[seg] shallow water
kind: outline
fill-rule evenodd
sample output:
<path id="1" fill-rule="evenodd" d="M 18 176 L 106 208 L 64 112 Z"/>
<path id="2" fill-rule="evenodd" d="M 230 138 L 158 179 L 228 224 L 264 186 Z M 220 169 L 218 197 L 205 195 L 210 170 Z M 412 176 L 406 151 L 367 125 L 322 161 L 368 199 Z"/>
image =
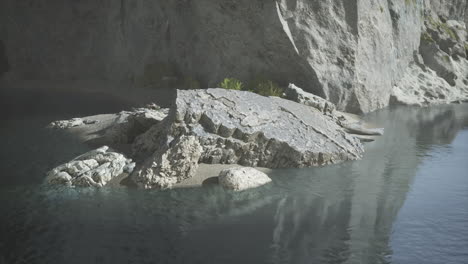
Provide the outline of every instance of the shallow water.
<path id="1" fill-rule="evenodd" d="M 2 121 L 0 135 L 4 140 L 0 153 L 0 168 L 2 180 L 0 187 L 0 263 L 282 263 L 468 263 L 468 104 L 426 108 L 401 107 L 383 110 L 367 115 L 366 119 L 385 127 L 386 134 L 375 142 L 367 144 L 364 160 L 320 168 L 275 170 L 271 175 L 273 183 L 257 190 L 237 194 L 227 193 L 217 186 L 167 191 L 147 191 L 121 188 L 117 189 L 60 189 L 43 186 L 44 173 L 52 167 L 85 151 L 89 148 L 63 133 L 41 129 L 48 121 L 76 114 L 76 110 L 65 106 L 60 109 L 44 112 L 34 110 L 34 115 L 25 114 Z M 109 105 L 101 105 L 88 114 L 109 111 Z"/>

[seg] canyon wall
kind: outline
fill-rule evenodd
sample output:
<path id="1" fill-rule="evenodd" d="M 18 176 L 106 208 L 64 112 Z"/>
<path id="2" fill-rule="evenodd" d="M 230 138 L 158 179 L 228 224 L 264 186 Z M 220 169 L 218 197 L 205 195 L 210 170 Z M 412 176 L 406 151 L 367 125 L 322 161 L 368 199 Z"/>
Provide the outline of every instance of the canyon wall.
<path id="1" fill-rule="evenodd" d="M 291 82 L 335 103 L 339 109 L 354 112 L 367 112 L 387 106 L 394 89 L 408 73 L 415 56 L 419 51 L 421 38 L 427 16 L 445 20 L 458 20 L 466 33 L 467 7 L 466 0 L 279 0 L 172 0 L 160 1 L 138 0 L 134 1 L 88 0 L 64 2 L 57 0 L 42 1 L 22 0 L 3 0 L 0 4 L 0 40 L 5 46 L 5 60 L 9 65 L 8 79 L 129 81 L 137 85 L 144 84 L 147 79 L 189 78 L 198 81 L 202 87 L 213 87 L 226 77 L 235 77 L 245 82 L 263 76 L 284 85 Z"/>

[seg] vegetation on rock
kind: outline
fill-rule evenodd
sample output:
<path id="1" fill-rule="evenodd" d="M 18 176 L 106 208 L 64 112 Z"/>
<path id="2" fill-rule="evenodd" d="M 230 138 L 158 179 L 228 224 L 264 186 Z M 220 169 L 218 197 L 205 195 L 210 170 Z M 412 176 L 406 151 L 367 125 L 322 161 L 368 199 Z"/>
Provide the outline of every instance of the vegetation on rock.
<path id="1" fill-rule="evenodd" d="M 421 35 L 421 39 L 427 42 L 433 43 L 434 42 L 435 42 L 431 35 L 427 32 L 423 32 Z"/>
<path id="2" fill-rule="evenodd" d="M 282 97 L 285 90 L 280 87 L 274 82 L 265 78 L 265 77 L 261 76 L 257 76 L 255 79 L 250 82 L 248 87 L 250 92 L 251 91 L 264 96 L 273 96 Z"/>
<path id="3" fill-rule="evenodd" d="M 225 78 L 219 85 L 220 88 L 228 89 L 233 90 L 243 90 L 252 92 L 260 95 L 267 96 L 272 96 L 283 97 L 284 89 L 280 87 L 274 82 L 262 76 L 257 76 L 254 80 L 250 81 L 248 86 L 246 88 L 240 80 L 233 78 Z"/>
<path id="4" fill-rule="evenodd" d="M 243 88 L 243 84 L 240 80 L 233 78 L 225 78 L 219 85 L 220 89 L 221 88 L 232 90 L 242 90 Z"/>
<path id="5" fill-rule="evenodd" d="M 451 38 L 457 40 L 459 39 L 458 36 L 452 28 L 450 28 L 448 24 L 443 22 L 439 20 L 440 21 L 435 20 L 432 16 L 426 16 L 427 20 L 431 25 L 439 30 L 439 31 L 447 33 Z"/>

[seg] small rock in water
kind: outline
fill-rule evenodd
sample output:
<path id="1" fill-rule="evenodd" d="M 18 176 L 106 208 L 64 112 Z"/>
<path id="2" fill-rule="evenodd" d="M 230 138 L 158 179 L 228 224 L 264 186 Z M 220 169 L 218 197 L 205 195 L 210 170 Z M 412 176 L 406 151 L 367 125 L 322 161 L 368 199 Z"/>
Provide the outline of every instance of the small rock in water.
<path id="1" fill-rule="evenodd" d="M 271 182 L 271 179 L 264 173 L 260 171 L 250 167 L 237 167 L 233 168 L 226 169 L 220 172 L 219 177 L 219 184 L 224 188 L 230 190 L 239 191 L 248 190 L 246 189 L 256 188 Z"/>
<path id="2" fill-rule="evenodd" d="M 46 180 L 47 183 L 71 186 L 88 187 L 103 187 L 112 179 L 123 174 L 124 173 L 128 175 L 133 171 L 135 164 L 131 159 L 127 159 L 124 155 L 115 152 L 111 152 L 107 146 L 102 147 L 79 156 L 67 163 L 61 165 L 55 168 L 48 173 Z"/>

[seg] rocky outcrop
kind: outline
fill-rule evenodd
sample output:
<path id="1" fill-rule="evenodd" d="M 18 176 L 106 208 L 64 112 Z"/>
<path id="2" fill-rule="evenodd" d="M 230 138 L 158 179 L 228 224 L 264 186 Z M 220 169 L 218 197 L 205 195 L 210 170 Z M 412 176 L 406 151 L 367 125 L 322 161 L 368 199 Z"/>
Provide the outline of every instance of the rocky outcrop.
<path id="1" fill-rule="evenodd" d="M 334 104 L 320 97 L 319 97 L 305 91 L 291 83 L 285 91 L 285 95 L 287 99 L 312 107 L 320 111 L 334 120 L 349 133 L 363 142 L 370 142 L 375 140 L 374 136 L 381 136 L 384 132 L 384 128 L 378 128 L 372 127 L 367 123 L 363 121 L 360 117 L 351 115 L 352 114 L 336 111 Z"/>
<path id="2" fill-rule="evenodd" d="M 302 104 L 313 107 L 319 110 L 325 114 L 332 114 L 335 110 L 335 105 L 332 103 L 320 97 L 310 93 L 305 92 L 300 88 L 293 84 L 289 84 L 285 91 L 285 98 L 296 102 Z"/>
<path id="3" fill-rule="evenodd" d="M 50 184 L 54 184 L 70 186 L 85 187 L 102 187 L 116 177 L 128 175 L 132 172 L 135 166 L 131 159 L 127 159 L 121 154 L 115 152 L 111 152 L 107 146 L 105 146 L 86 153 L 74 159 L 51 170 L 47 175 L 46 182 Z"/>
<path id="4" fill-rule="evenodd" d="M 222 170 L 219 175 L 219 183 L 224 189 L 236 191 L 241 191 L 249 189 L 256 188 L 271 182 L 271 179 L 264 173 L 253 168 L 247 167 L 238 167 Z"/>
<path id="5" fill-rule="evenodd" d="M 391 98 L 391 103 L 395 104 L 399 104 L 423 106 L 433 104 L 449 103 L 459 101 L 464 101 L 468 100 L 468 56 L 467 52 L 468 42 L 466 27 L 465 23 L 452 20 L 447 20 L 447 16 L 440 16 L 430 13 L 425 15 L 424 29 L 421 35 L 421 44 L 418 53 L 415 53 L 413 62 L 409 66 L 405 75 L 394 88 Z"/>
<path id="6" fill-rule="evenodd" d="M 346 133 L 333 119 L 314 108 L 276 97 L 265 97 L 248 92 L 220 89 L 209 89 L 205 90 L 179 90 L 175 106 L 164 121 L 154 126 L 147 132 L 136 139 L 133 152 L 147 158 L 132 175 L 133 180 L 142 188 L 164 188 L 193 175 L 197 163 L 220 164 L 239 164 L 245 166 L 255 166 L 272 168 L 317 166 L 358 159 L 362 156 L 363 149 L 358 139 Z"/>
<path id="7" fill-rule="evenodd" d="M 98 79 L 119 81 L 126 80 L 135 84 L 167 86 L 174 82 L 186 87 L 192 87 L 190 80 L 197 79 L 203 87 L 212 87 L 229 75 L 247 82 L 259 74 L 285 85 L 290 82 L 334 103 L 338 109 L 350 112 L 368 112 L 388 105 L 395 84 L 405 93 L 406 88 L 399 84 L 404 76 L 412 72 L 413 53 L 420 51 L 420 38 L 426 14 L 460 22 L 466 21 L 467 5 L 465 0 L 444 1 L 440 0 L 417 1 L 387 0 L 312 1 L 300 0 L 254 1 L 249 0 L 149 1 L 77 1 L 64 5 L 58 1 L 50 1 L 45 4 L 31 4 L 25 1 L 5 0 L 0 2 L 0 38 L 5 37 L 6 54 L 11 65 L 11 76 L 22 79 Z M 438 73 L 450 81 L 454 77 L 443 72 L 449 66 L 442 58 L 430 63 Z"/>
<path id="8" fill-rule="evenodd" d="M 169 109 L 160 107 L 154 104 L 151 104 L 144 107 L 134 109 L 131 111 L 122 111 L 116 114 L 98 115 L 51 122 L 48 126 L 48 128 L 60 129 L 71 129 L 71 128 L 83 130 L 86 134 L 98 134 L 97 138 L 99 142 L 115 147 L 120 144 L 133 144 L 136 138 L 140 135 L 145 133 L 153 126 L 159 123 L 167 116 Z"/>

